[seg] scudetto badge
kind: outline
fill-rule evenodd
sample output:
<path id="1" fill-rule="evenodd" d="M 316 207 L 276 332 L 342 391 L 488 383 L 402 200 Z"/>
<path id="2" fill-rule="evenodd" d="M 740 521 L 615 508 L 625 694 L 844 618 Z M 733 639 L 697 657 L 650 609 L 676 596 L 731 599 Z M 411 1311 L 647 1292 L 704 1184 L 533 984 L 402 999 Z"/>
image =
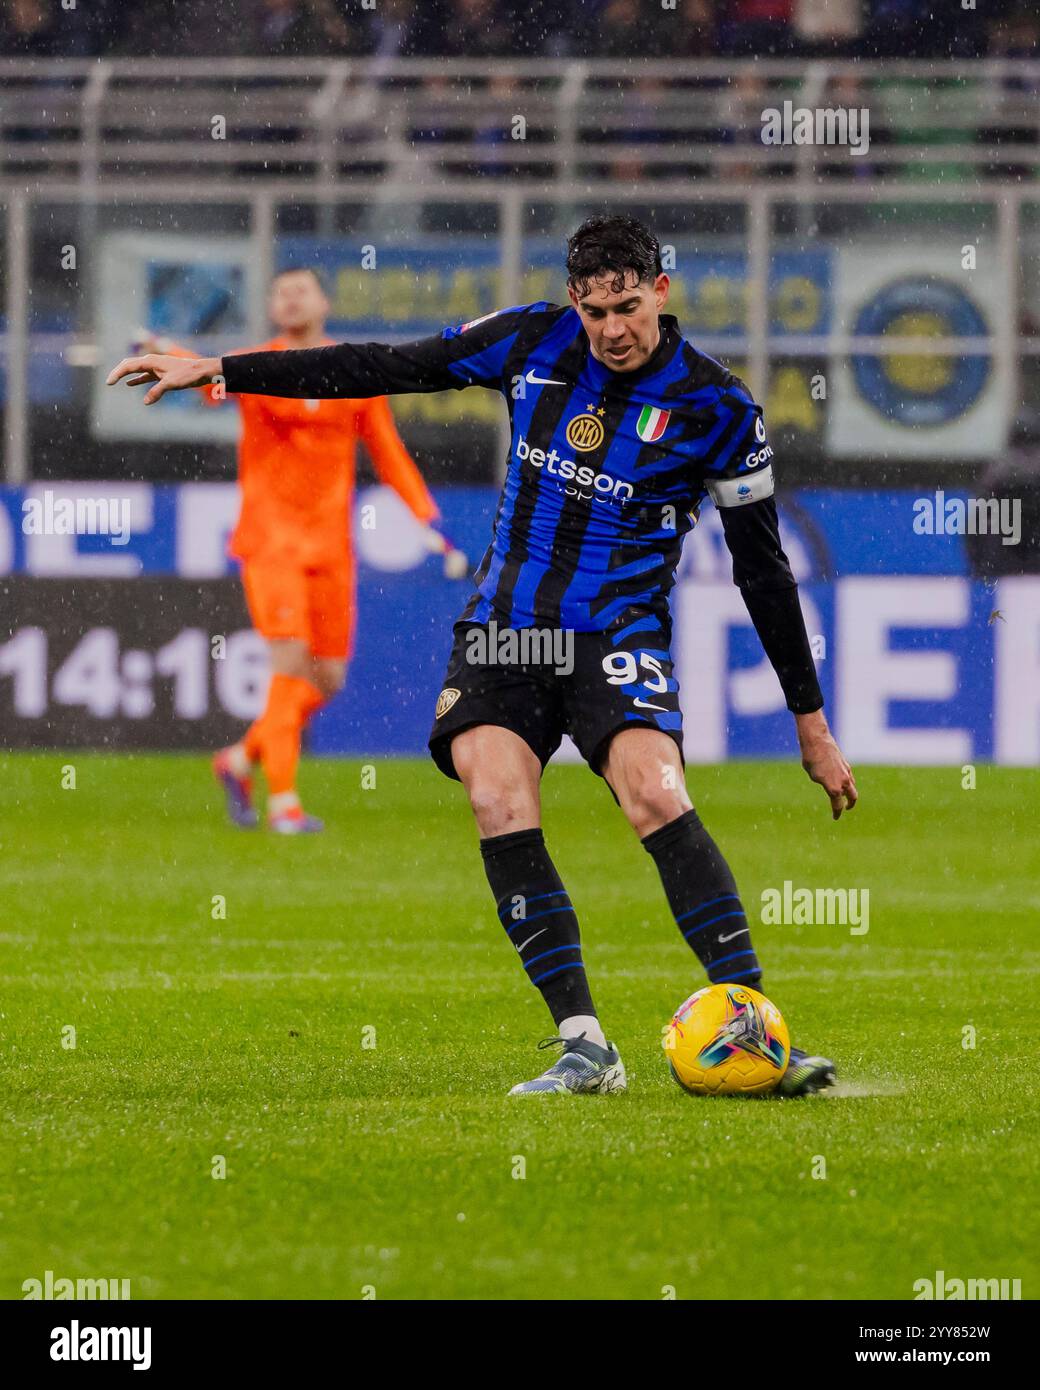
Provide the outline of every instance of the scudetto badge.
<path id="1" fill-rule="evenodd" d="M 439 719 L 451 709 L 460 697 L 461 691 L 455 688 L 444 688 L 438 697 L 435 709 L 435 719 Z"/>

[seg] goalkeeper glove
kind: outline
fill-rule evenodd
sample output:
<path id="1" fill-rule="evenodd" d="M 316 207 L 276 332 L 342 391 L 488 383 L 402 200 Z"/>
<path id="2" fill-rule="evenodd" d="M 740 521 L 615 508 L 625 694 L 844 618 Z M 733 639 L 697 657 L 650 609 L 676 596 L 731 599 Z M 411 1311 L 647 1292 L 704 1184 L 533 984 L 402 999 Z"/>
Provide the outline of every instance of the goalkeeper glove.
<path id="1" fill-rule="evenodd" d="M 443 557 L 443 571 L 446 578 L 453 579 L 461 579 L 467 576 L 469 569 L 469 562 L 467 556 L 439 528 L 436 524 L 431 524 L 426 527 L 426 541 L 430 551 Z"/>

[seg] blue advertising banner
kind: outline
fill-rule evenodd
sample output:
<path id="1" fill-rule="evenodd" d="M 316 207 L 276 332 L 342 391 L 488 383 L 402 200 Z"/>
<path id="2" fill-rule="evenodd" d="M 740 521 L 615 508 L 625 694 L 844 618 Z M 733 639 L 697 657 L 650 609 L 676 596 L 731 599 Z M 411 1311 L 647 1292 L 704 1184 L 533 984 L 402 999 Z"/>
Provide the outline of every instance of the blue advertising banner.
<path id="1" fill-rule="evenodd" d="M 965 539 L 965 494 L 807 489 L 787 493 L 781 504 L 783 539 L 796 574 L 831 721 L 849 757 L 862 762 L 964 764 L 980 758 L 1019 764 L 1040 763 L 1040 575 L 1012 574 L 991 582 L 971 576 Z M 159 603 L 163 585 L 236 580 L 224 548 L 239 505 L 234 484 L 166 486 L 114 483 L 51 484 L 0 493 L 0 730 L 28 720 L 43 734 L 52 702 L 80 701 L 91 717 L 75 725 L 85 743 L 106 743 L 105 713 L 170 710 L 170 720 L 201 720 L 196 746 L 204 746 L 205 701 L 162 697 L 161 682 L 181 680 L 181 693 L 206 684 L 194 667 L 206 621 L 191 626 L 191 638 L 164 628 L 163 647 L 146 662 L 137 650 L 124 652 L 113 618 L 101 632 L 87 602 L 72 620 L 83 631 L 79 647 L 69 645 L 70 615 L 63 612 L 61 646 L 76 678 L 48 657 L 48 605 L 19 611 L 31 586 L 4 584 L 8 573 L 40 580 L 127 581 L 148 577 L 149 603 Z M 356 517 L 370 501 L 390 523 L 357 532 L 359 638 L 346 689 L 313 721 L 312 747 L 317 752 L 363 756 L 422 754 L 451 641 L 451 627 L 470 594 L 468 583 L 446 579 L 425 547 L 421 530 L 392 493 L 376 487 L 358 493 Z M 673 598 L 676 658 L 689 762 L 794 753 L 793 724 L 734 584 L 717 514 L 709 505 L 686 546 Z M 476 564 L 488 541 L 497 494 L 492 488 L 454 488 L 438 495 L 447 530 Z M 242 668 L 234 683 L 215 682 L 224 713 L 246 720 L 262 700 L 263 686 Z M 147 666 L 150 701 L 127 693 Z M 155 746 L 193 746 L 181 727 Z M 1006 535 L 989 537 L 997 547 L 1017 544 L 1010 524 Z M 16 744 L 32 745 L 32 728 L 21 728 Z"/>

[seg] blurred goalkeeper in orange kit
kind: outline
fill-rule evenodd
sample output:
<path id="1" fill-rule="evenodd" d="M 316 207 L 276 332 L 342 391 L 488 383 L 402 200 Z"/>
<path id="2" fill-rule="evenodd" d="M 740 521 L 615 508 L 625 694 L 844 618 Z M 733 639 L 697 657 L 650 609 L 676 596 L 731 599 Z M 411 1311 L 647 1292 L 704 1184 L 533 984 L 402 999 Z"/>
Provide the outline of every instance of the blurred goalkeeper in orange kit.
<path id="1" fill-rule="evenodd" d="M 355 571 L 351 523 L 357 439 L 365 444 L 379 478 L 394 489 L 425 528 L 431 550 L 443 554 L 447 576 L 464 578 L 468 561 L 438 530 L 439 510 L 399 436 L 386 398 L 306 400 L 247 395 L 236 398 L 243 419 L 239 453 L 240 516 L 229 542 L 229 553 L 240 561 L 246 598 L 253 625 L 268 643 L 272 676 L 264 710 L 239 742 L 215 754 L 212 768 L 226 795 L 228 814 L 235 825 L 250 829 L 259 823 L 253 803 L 253 771 L 260 763 L 268 785 L 268 826 L 275 832 L 295 834 L 322 830 L 323 822 L 303 811 L 295 785 L 303 731 L 310 717 L 342 687 L 352 650 L 355 621 Z M 295 268 L 274 277 L 268 311 L 278 335 L 261 346 L 261 351 L 307 348 L 332 344 L 324 328 L 331 309 L 316 271 Z M 192 353 L 163 339 L 146 336 L 141 349 L 193 357 Z M 220 384 L 200 389 L 213 405 L 224 399 Z"/>

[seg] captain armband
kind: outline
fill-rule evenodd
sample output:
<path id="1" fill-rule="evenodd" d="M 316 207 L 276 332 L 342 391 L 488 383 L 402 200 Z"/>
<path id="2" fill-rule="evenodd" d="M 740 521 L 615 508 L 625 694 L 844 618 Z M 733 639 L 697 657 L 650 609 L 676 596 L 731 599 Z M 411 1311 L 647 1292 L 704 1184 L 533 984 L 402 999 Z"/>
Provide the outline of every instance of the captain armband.
<path id="1" fill-rule="evenodd" d="M 705 479 L 705 487 L 716 507 L 723 508 L 735 507 L 770 497 L 774 492 L 774 479 L 771 464 L 758 472 L 745 474 L 731 479 Z"/>

